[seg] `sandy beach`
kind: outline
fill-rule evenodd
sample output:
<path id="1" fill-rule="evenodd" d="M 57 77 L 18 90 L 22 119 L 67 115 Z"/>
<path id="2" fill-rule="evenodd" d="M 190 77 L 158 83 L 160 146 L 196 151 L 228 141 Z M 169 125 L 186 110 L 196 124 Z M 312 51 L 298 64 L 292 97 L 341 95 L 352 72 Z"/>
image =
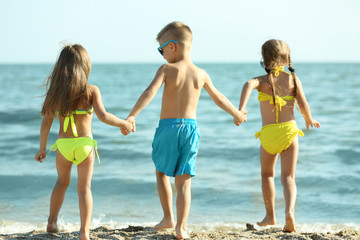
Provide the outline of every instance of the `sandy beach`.
<path id="1" fill-rule="evenodd" d="M 248 224 L 247 229 L 237 232 L 232 232 L 220 230 L 217 230 L 209 232 L 194 232 L 190 233 L 191 239 L 221 239 L 225 240 L 240 239 L 279 239 L 320 240 L 354 239 L 360 239 L 360 232 L 353 230 L 344 230 L 334 233 L 304 233 L 306 232 L 298 233 L 285 233 L 279 228 L 269 228 L 262 230 L 256 230 L 252 225 Z M 120 239 L 128 240 L 133 239 L 139 240 L 146 239 L 175 239 L 175 233 L 173 229 L 165 230 L 157 232 L 152 227 L 130 226 L 122 229 L 110 229 L 105 227 L 101 227 L 91 230 L 91 239 L 111 239 L 115 240 Z M 27 233 L 16 234 L 0 235 L 0 239 L 32 239 L 36 240 L 55 239 L 78 239 L 79 235 L 79 231 L 71 232 L 61 232 L 54 234 L 50 234 L 43 231 L 32 231 Z"/>

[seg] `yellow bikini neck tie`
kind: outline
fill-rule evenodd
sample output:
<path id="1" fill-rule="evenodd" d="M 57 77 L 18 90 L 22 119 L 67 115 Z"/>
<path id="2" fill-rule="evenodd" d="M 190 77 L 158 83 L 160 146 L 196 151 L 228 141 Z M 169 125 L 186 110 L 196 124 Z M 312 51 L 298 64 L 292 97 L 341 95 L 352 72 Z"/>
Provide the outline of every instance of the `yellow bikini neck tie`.
<path id="1" fill-rule="evenodd" d="M 283 72 L 287 73 L 284 69 L 284 67 L 282 66 L 278 66 L 280 67 L 277 67 L 274 69 L 270 71 L 273 72 L 276 78 L 277 76 L 278 78 L 280 71 Z"/>

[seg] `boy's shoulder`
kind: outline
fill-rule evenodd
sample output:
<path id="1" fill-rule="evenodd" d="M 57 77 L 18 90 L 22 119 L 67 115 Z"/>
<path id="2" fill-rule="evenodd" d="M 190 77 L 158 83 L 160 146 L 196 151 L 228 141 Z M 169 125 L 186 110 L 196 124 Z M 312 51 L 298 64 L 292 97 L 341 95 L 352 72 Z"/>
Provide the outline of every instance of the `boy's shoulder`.
<path id="1" fill-rule="evenodd" d="M 207 72 L 203 69 L 199 67 L 192 63 L 187 63 L 185 64 L 181 62 L 178 62 L 174 63 L 165 63 L 158 69 L 166 73 L 167 72 L 169 73 L 174 71 L 178 72 L 179 71 L 190 71 L 195 73 L 199 75 L 200 76 L 207 76 Z"/>

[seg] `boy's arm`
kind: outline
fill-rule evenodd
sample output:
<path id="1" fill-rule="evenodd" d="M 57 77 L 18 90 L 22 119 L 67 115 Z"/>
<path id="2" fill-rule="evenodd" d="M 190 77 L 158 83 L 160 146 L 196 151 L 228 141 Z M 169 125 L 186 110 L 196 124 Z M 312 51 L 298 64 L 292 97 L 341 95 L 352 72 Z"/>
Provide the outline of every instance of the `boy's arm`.
<path id="1" fill-rule="evenodd" d="M 300 110 L 300 111 L 305 120 L 306 124 L 306 127 L 309 131 L 309 126 L 318 128 L 320 127 L 320 123 L 313 119 L 312 117 L 310 108 L 304 93 L 302 85 L 300 79 L 296 77 L 297 93 L 296 98 L 296 102 L 297 100 Z"/>
<path id="2" fill-rule="evenodd" d="M 239 123 L 236 125 L 240 125 L 243 121 L 246 121 L 246 112 L 239 112 L 233 104 L 221 93 L 216 89 L 211 80 L 209 76 L 206 73 L 204 87 L 206 91 L 207 91 L 209 95 L 215 103 L 215 104 L 234 117 L 234 122 L 235 122 Z"/>
<path id="3" fill-rule="evenodd" d="M 92 104 L 94 108 L 95 113 L 99 120 L 109 125 L 118 127 L 125 130 L 125 131 L 130 132 L 132 129 L 132 124 L 128 121 L 121 119 L 110 113 L 106 111 L 106 110 L 102 101 L 101 95 L 100 91 L 98 87 L 94 85 L 91 85 L 92 99 Z"/>
<path id="4" fill-rule="evenodd" d="M 48 137 L 53 121 L 54 116 L 47 113 L 43 116 L 40 132 L 40 148 L 36 155 L 35 156 L 35 160 L 41 162 L 42 162 L 42 160 L 46 158 L 46 149 Z"/>
<path id="5" fill-rule="evenodd" d="M 240 99 L 239 110 L 242 111 L 246 111 L 246 107 L 250 96 L 252 91 L 253 90 L 258 88 L 260 84 L 259 80 L 257 79 L 252 79 L 250 80 L 244 84 L 241 95 Z"/>
<path id="6" fill-rule="evenodd" d="M 165 81 L 166 75 L 165 73 L 166 69 L 166 64 L 163 64 L 158 70 L 153 80 L 150 84 L 141 95 L 134 106 L 129 115 L 127 119 L 133 121 L 142 110 L 149 104 L 156 94 L 157 92 Z"/>

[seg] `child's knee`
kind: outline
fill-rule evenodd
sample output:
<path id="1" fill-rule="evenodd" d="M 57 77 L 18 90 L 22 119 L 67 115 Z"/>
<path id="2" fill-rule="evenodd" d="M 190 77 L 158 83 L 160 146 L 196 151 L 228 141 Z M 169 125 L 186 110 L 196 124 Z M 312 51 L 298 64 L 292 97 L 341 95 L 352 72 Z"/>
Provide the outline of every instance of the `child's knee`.
<path id="1" fill-rule="evenodd" d="M 68 188 L 69 184 L 70 185 L 71 180 L 70 178 L 68 179 L 58 179 L 56 183 L 56 185 L 58 185 L 60 187 L 64 188 Z"/>
<path id="2" fill-rule="evenodd" d="M 262 179 L 266 179 L 271 178 L 273 179 L 275 175 L 275 172 L 273 171 L 262 171 L 261 174 Z"/>
<path id="3" fill-rule="evenodd" d="M 175 185 L 177 189 L 184 188 L 190 188 L 191 186 L 191 176 L 192 175 L 184 174 L 180 176 L 178 174 L 175 178 Z"/>
<path id="4" fill-rule="evenodd" d="M 282 175 L 281 178 L 281 182 L 283 186 L 286 185 L 291 185 L 295 183 L 295 178 L 293 176 L 289 175 Z"/>
<path id="5" fill-rule="evenodd" d="M 91 191 L 91 184 L 89 183 L 79 183 L 78 181 L 77 189 L 78 193 L 83 192 Z"/>

